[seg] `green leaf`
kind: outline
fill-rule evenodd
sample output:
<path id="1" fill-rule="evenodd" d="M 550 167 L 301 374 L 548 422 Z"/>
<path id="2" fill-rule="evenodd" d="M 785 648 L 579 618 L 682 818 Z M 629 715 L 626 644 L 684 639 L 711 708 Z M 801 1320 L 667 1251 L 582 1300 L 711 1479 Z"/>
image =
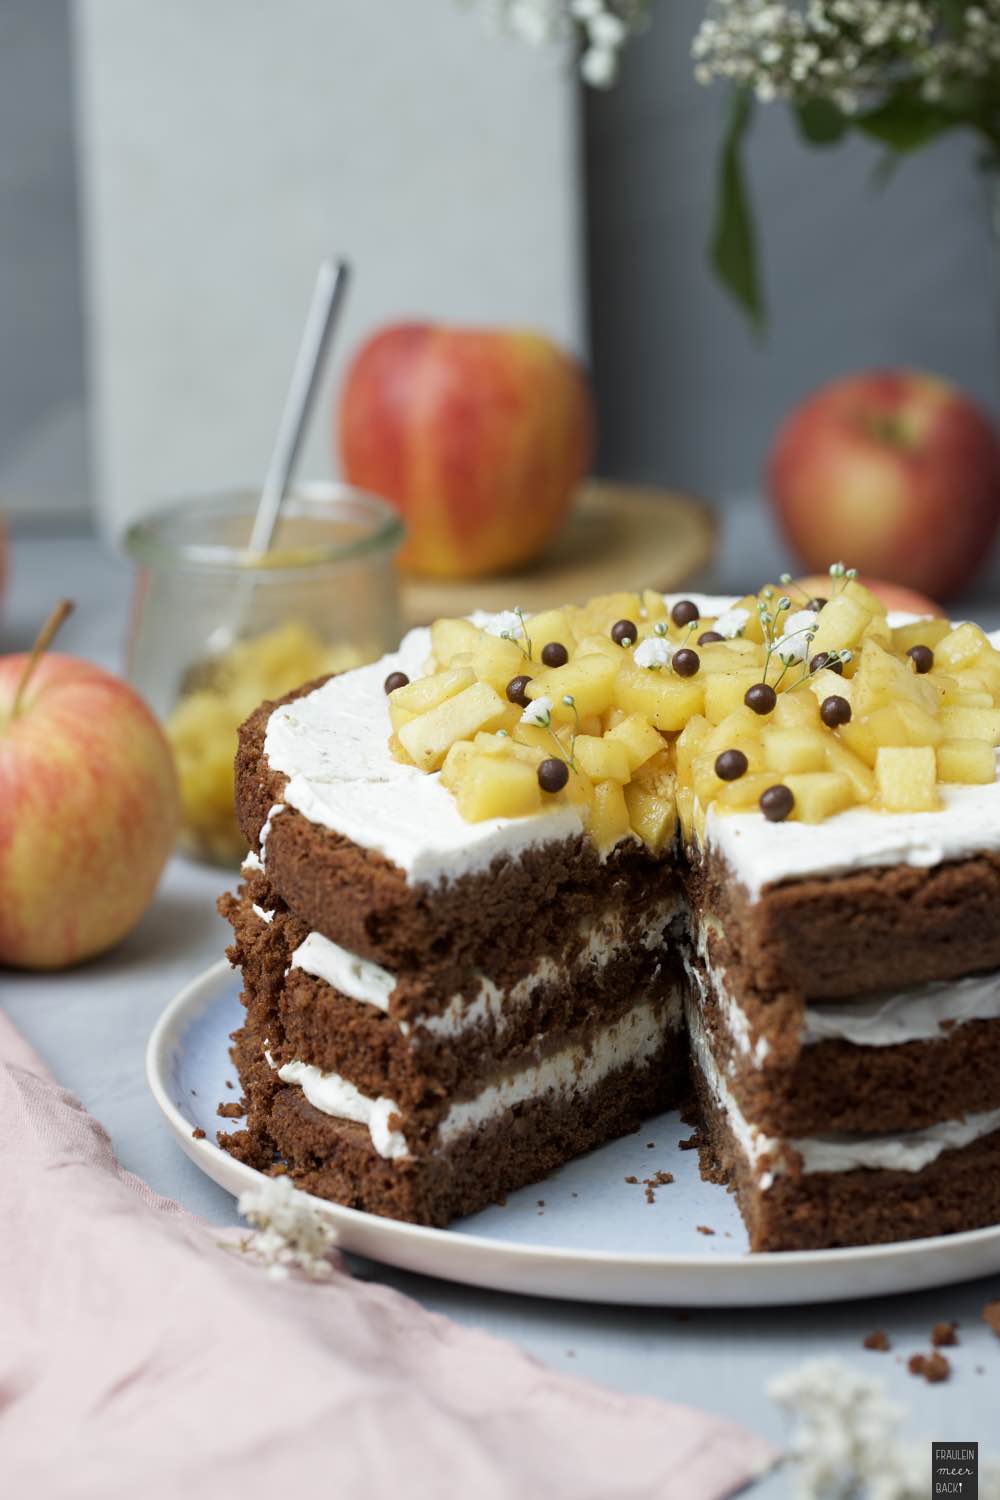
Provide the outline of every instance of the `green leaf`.
<path id="1" fill-rule="evenodd" d="M 921 149 L 962 122 L 951 112 L 935 102 L 927 100 L 909 84 L 899 88 L 879 107 L 855 117 L 854 122 L 859 130 L 895 150 L 905 152 Z"/>
<path id="2" fill-rule="evenodd" d="M 964 29 L 965 12 L 971 0 L 939 0 L 944 23 L 948 30 L 953 33 L 959 33 Z"/>
<path id="3" fill-rule="evenodd" d="M 745 312 L 756 330 L 762 332 L 765 322 L 765 311 L 759 275 L 755 232 L 743 168 L 743 143 L 753 118 L 753 97 L 749 90 L 742 88 L 733 91 L 720 154 L 714 222 L 710 244 L 711 261 L 719 279 Z"/>
<path id="4" fill-rule="evenodd" d="M 839 143 L 848 129 L 848 120 L 835 104 L 824 98 L 810 98 L 797 103 L 792 107 L 801 136 L 812 145 L 825 146 Z"/>

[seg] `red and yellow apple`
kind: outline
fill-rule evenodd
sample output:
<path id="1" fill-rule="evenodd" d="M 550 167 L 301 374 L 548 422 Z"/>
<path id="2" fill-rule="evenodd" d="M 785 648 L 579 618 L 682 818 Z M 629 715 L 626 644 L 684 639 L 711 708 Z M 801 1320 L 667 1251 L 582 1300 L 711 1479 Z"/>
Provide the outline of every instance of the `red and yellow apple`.
<path id="1" fill-rule="evenodd" d="M 178 832 L 179 802 L 172 755 L 160 727 L 141 699 L 123 682 L 87 662 L 61 655 L 47 655 L 37 660 L 18 702 L 18 691 L 30 659 L 26 653 L 0 657 L 0 964 L 36 969 L 58 969 L 101 953 L 126 934 L 148 906 Z"/>
<path id="2" fill-rule="evenodd" d="M 339 445 L 343 472 L 350 483 L 379 494 L 399 509 L 408 527 L 401 562 L 413 571 L 444 577 L 472 577 L 509 570 L 536 557 L 564 521 L 576 486 L 588 470 L 592 448 L 592 412 L 587 380 L 579 364 L 540 335 L 529 331 L 468 329 L 408 324 L 388 327 L 369 339 L 355 356 L 347 374 L 339 405 Z"/>
<path id="3" fill-rule="evenodd" d="M 940 604 L 918 592 L 897 584 L 859 574 L 859 581 L 879 599 L 889 612 L 907 613 L 923 617 L 940 617 L 945 613 Z M 835 582 L 827 572 L 821 574 L 812 574 L 794 580 L 797 590 L 811 597 L 829 598 L 836 587 Z"/>
<path id="4" fill-rule="evenodd" d="M 931 375 L 902 370 L 873 372 L 837 381 L 812 395 L 789 416 L 775 438 L 768 461 L 768 484 L 777 519 L 791 547 L 811 571 L 824 568 L 831 558 L 934 598 L 947 599 L 963 589 L 983 563 L 1000 520 L 1000 444 L 986 413 L 954 386 Z"/>

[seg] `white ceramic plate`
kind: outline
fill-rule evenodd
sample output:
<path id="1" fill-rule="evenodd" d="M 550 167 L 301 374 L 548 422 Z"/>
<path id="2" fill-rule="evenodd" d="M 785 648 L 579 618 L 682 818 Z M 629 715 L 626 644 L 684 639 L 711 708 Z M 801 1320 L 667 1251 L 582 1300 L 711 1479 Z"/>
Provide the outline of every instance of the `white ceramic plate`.
<path id="1" fill-rule="evenodd" d="M 414 1272 L 504 1291 L 599 1302 L 686 1306 L 763 1306 L 852 1299 L 935 1287 L 1000 1271 L 1000 1227 L 878 1247 L 752 1255 L 732 1196 L 699 1178 L 696 1152 L 678 1150 L 678 1142 L 691 1133 L 672 1112 L 646 1124 L 640 1133 L 606 1145 L 509 1197 L 508 1201 L 441 1231 L 407 1224 L 312 1199 L 335 1224 L 341 1248 Z M 167 1007 L 154 1030 L 147 1049 L 147 1073 L 152 1092 L 181 1148 L 211 1179 L 236 1196 L 260 1177 L 214 1144 L 217 1131 L 228 1126 L 216 1113 L 218 1102 L 240 1097 L 229 1057 L 229 1034 L 242 1023 L 238 977 L 223 959 L 182 990 Z M 669 1170 L 675 1181 L 655 1190 L 655 1202 L 648 1202 L 642 1179 Z M 204 1140 L 192 1137 L 196 1126 L 207 1132 Z"/>

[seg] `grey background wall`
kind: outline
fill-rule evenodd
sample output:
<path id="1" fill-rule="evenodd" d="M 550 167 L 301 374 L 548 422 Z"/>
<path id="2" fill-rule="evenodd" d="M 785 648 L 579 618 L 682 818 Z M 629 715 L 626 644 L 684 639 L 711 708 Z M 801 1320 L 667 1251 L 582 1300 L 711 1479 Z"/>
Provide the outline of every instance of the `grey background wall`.
<path id="1" fill-rule="evenodd" d="M 78 510 L 86 504 L 89 478 L 84 402 L 84 353 L 74 141 L 74 111 L 69 20 L 65 0 L 2 0 L 0 7 L 0 505 L 12 511 L 50 514 Z"/>
<path id="2" fill-rule="evenodd" d="M 700 88 L 692 79 L 688 49 L 704 0 L 660 0 L 652 29 L 632 46 L 617 90 L 585 96 L 591 337 L 602 418 L 600 466 L 604 472 L 671 483 L 715 496 L 748 491 L 755 483 L 766 442 L 781 414 L 810 387 L 841 371 L 883 361 L 921 363 L 960 381 L 996 410 L 998 405 L 1000 329 L 981 185 L 972 169 L 970 143 L 957 138 L 904 166 L 884 191 L 870 187 L 876 153 L 859 142 L 821 155 L 795 142 L 779 109 L 760 111 L 750 156 L 772 321 L 767 342 L 757 343 L 708 272 L 704 252 L 724 91 Z M 79 508 L 86 501 L 88 461 L 84 415 L 84 336 L 74 151 L 71 29 L 66 0 L 4 0 L 0 8 L 0 502 L 33 513 Z M 454 27 L 475 29 L 477 21 L 456 4 Z"/>
<path id="3" fill-rule="evenodd" d="M 694 83 L 689 50 L 705 0 L 658 0 L 651 29 L 628 50 L 620 84 L 609 94 L 587 93 L 586 121 L 591 337 L 602 423 L 600 466 L 605 473 L 665 482 L 715 496 L 752 487 L 768 437 L 783 413 L 810 388 L 832 376 L 876 363 L 916 363 L 957 380 L 997 409 L 1000 327 L 988 242 L 984 191 L 973 169 L 971 143 L 958 137 L 905 164 L 882 191 L 870 183 L 879 153 L 860 141 L 822 153 L 799 146 L 777 105 L 758 110 L 750 161 L 771 313 L 768 340 L 758 344 L 712 278 L 704 256 L 725 90 Z"/>

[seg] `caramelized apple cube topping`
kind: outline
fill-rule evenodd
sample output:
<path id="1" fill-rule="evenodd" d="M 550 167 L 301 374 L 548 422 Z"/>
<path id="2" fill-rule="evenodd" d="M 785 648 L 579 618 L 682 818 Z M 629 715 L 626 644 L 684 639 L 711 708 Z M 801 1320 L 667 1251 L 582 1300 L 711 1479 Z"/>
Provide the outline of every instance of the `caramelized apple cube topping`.
<path id="1" fill-rule="evenodd" d="M 932 811 L 942 805 L 941 785 L 982 785 L 995 781 L 1000 729 L 1000 653 L 978 626 L 928 619 L 891 627 L 881 602 L 847 570 L 836 567 L 826 603 L 796 597 L 787 579 L 708 617 L 695 601 L 621 592 L 529 616 L 515 610 L 482 628 L 468 620 L 438 620 L 432 628 L 428 674 L 388 691 L 392 754 L 440 777 L 469 821 L 537 815 L 561 806 L 577 808 L 584 826 L 601 852 L 630 837 L 660 855 L 678 835 L 688 841 L 702 836 L 707 814 L 761 813 L 771 821 L 819 823 L 859 804 L 884 813 Z"/>

